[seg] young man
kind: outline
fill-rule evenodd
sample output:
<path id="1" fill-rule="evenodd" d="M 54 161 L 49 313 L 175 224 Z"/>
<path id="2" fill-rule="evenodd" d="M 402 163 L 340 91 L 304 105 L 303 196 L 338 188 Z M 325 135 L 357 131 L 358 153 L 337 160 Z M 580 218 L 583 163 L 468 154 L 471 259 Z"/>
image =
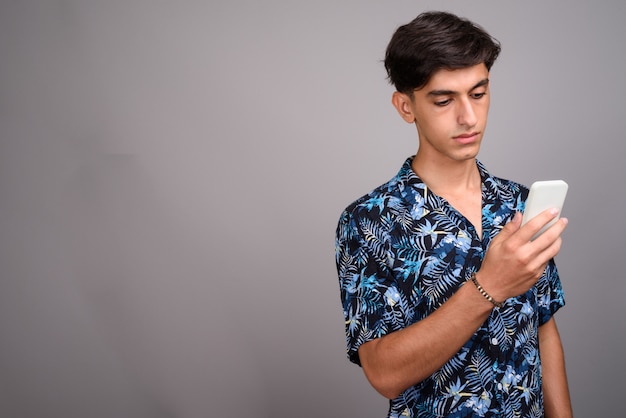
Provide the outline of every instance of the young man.
<path id="1" fill-rule="evenodd" d="M 529 190 L 519 184 L 492 176 L 476 158 L 485 131 L 489 104 L 489 72 L 500 51 L 499 43 L 477 25 L 448 13 L 423 13 L 412 22 L 397 29 L 388 46 L 384 65 L 396 89 L 391 100 L 403 120 L 416 126 L 420 145 L 415 156 L 408 159 L 394 178 L 349 206 L 342 214 L 337 229 L 337 265 L 346 324 L 349 359 L 361 366 L 373 387 L 390 401 L 389 417 L 570 417 L 571 409 L 561 343 L 553 315 L 565 302 L 553 257 L 558 253 L 567 221 L 564 217 L 535 240 L 530 238 L 557 213 L 548 209 L 521 228 L 521 213 Z"/>

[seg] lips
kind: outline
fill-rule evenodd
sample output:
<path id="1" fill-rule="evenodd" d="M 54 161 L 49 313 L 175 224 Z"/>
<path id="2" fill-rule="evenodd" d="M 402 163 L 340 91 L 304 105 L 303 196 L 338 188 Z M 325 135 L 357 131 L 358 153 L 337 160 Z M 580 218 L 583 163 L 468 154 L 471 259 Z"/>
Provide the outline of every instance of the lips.
<path id="1" fill-rule="evenodd" d="M 480 132 L 473 132 L 469 133 L 466 133 L 458 135 L 453 137 L 456 141 L 462 144 L 468 144 L 476 141 L 479 137 Z"/>

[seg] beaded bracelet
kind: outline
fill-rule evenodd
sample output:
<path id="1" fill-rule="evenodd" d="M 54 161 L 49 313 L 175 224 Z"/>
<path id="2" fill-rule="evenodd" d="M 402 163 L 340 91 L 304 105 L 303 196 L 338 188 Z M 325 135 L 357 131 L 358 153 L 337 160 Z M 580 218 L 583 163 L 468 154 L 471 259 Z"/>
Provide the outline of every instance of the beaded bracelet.
<path id="1" fill-rule="evenodd" d="M 493 297 L 488 294 L 478 282 L 476 277 L 476 273 L 474 271 L 471 276 L 471 280 L 477 289 L 481 294 L 484 297 L 495 306 L 495 307 L 500 308 L 503 306 L 503 302 L 498 302 L 493 299 Z"/>

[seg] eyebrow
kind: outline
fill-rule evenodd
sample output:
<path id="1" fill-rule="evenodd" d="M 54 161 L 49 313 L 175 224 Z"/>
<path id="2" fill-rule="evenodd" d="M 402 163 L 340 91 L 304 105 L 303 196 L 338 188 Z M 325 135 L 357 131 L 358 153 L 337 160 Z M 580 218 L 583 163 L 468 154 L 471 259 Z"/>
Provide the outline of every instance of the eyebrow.
<path id="1" fill-rule="evenodd" d="M 433 96 L 454 95 L 459 93 L 456 91 L 450 90 L 446 90 L 440 89 L 442 90 L 433 90 L 427 93 L 427 96 Z M 484 78 L 486 79 L 481 80 L 473 86 L 472 87 L 469 91 L 473 91 L 477 88 L 485 86 L 489 83 L 489 78 Z"/>

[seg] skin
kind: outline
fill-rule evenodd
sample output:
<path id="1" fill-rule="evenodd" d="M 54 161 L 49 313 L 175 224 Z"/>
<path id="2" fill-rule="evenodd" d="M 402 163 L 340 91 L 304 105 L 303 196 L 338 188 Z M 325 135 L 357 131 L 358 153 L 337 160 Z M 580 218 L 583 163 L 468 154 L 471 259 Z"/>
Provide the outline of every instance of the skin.
<path id="1" fill-rule="evenodd" d="M 419 148 L 414 159 L 412 168 L 433 192 L 443 197 L 472 223 L 480 236 L 482 206 L 481 179 L 475 162 L 486 126 L 489 107 L 489 72 L 483 63 L 472 67 L 455 70 L 440 70 L 435 72 L 427 84 L 410 95 L 396 91 L 392 97 L 392 103 L 404 121 L 416 125 L 419 141 Z M 494 306 L 472 286 L 462 286 L 448 301 L 428 317 L 406 328 L 365 343 L 358 350 L 365 375 L 376 390 L 389 399 L 397 398 L 403 391 L 425 379 L 445 364 L 465 343 L 487 319 Z M 521 228 L 521 214 L 517 214 L 492 241 L 476 277 L 485 290 L 498 302 L 525 293 L 537 282 L 550 259 L 557 255 L 561 246 L 561 234 L 567 225 L 567 218 L 562 218 L 535 240 L 530 241 L 534 234 L 557 215 L 556 210 L 546 210 Z M 555 321 L 551 320 L 539 328 L 539 341 L 543 371 L 546 417 L 571 417 L 572 415 L 561 342 Z"/>

